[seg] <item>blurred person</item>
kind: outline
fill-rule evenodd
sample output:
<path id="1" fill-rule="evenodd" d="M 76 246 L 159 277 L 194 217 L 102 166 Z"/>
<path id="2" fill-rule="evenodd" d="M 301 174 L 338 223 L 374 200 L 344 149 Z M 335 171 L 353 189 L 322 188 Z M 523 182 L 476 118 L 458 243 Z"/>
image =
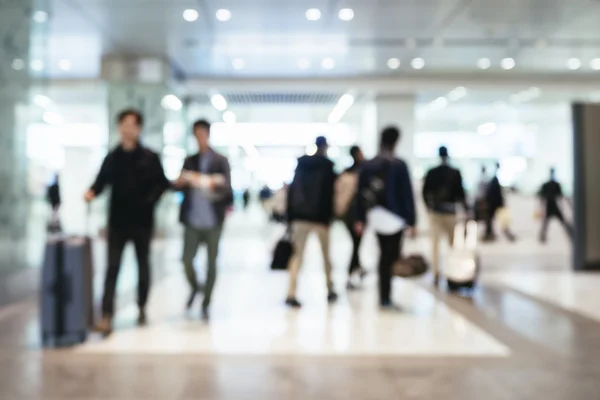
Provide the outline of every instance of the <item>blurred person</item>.
<path id="1" fill-rule="evenodd" d="M 243 193 L 243 205 L 244 209 L 247 209 L 249 205 L 251 196 L 250 191 L 249 189 L 245 189 Z"/>
<path id="2" fill-rule="evenodd" d="M 267 186 L 269 185 L 264 185 L 259 192 L 259 199 L 264 208 L 265 207 L 266 207 L 267 202 L 271 199 L 273 195 L 273 191 Z"/>
<path id="3" fill-rule="evenodd" d="M 451 247 L 454 242 L 454 231 L 457 220 L 457 211 L 456 204 L 460 202 L 466 214 L 468 211 L 468 207 L 461 174 L 459 170 L 450 166 L 448 149 L 443 146 L 439 148 L 439 154 L 441 161 L 440 165 L 427 172 L 422 190 L 422 194 L 429 214 L 429 218 L 432 244 L 432 263 L 434 275 L 434 285 L 439 285 L 439 247 L 442 237 L 446 237 Z"/>
<path id="4" fill-rule="evenodd" d="M 166 177 L 158 154 L 143 146 L 140 141 L 144 120 L 143 116 L 138 110 L 128 109 L 118 114 L 117 120 L 121 143 L 107 155 L 103 162 L 99 173 L 94 183 L 84 196 L 85 200 L 89 203 L 102 193 L 107 186 L 111 186 L 111 195 L 108 228 L 108 267 L 106 273 L 102 306 L 102 318 L 96 329 L 107 336 L 112 330 L 112 319 L 114 314 L 115 292 L 124 248 L 129 241 L 134 243 L 138 264 L 138 304 L 139 310 L 138 325 L 146 325 L 146 307 L 151 282 L 150 259 L 150 249 L 153 230 L 155 207 L 163 193 L 170 187 L 170 183 Z"/>
<path id="5" fill-rule="evenodd" d="M 556 218 L 560 222 L 570 238 L 573 236 L 573 229 L 570 223 L 567 222 L 564 216 L 559 203 L 564 197 L 561 184 L 556 180 L 556 172 L 554 168 L 550 168 L 550 180 L 543 184 L 538 193 L 541 205 L 543 211 L 542 216 L 543 218 L 540 235 L 540 243 L 546 243 L 547 239 L 547 231 L 549 223 L 552 218 Z"/>
<path id="6" fill-rule="evenodd" d="M 201 317 L 205 320 L 209 320 L 209 309 L 212 295 L 217 277 L 217 261 L 219 246 L 223 225 L 227 211 L 233 200 L 233 191 L 231 185 L 230 165 L 227 158 L 214 151 L 210 146 L 209 142 L 211 125 L 207 120 L 198 120 L 193 125 L 192 129 L 198 145 L 199 152 L 187 158 L 184 163 L 181 175 L 176 184 L 177 188 L 183 190 L 183 200 L 180 212 L 180 222 L 185 226 L 183 256 L 183 262 L 187 279 L 191 289 L 186 308 L 191 308 L 198 292 L 203 292 L 204 296 L 201 311 Z M 194 268 L 194 261 L 198 248 L 201 244 L 205 244 L 207 248 L 207 271 L 206 282 L 203 286 L 198 283 L 197 275 Z"/>
<path id="7" fill-rule="evenodd" d="M 405 230 L 415 236 L 416 215 L 413 189 L 408 166 L 403 160 L 394 156 L 401 134 L 397 127 L 391 126 L 383 129 L 381 136 L 380 154 L 374 159 L 363 163 L 360 169 L 357 202 L 357 222 L 355 226 L 357 234 L 361 235 L 364 231 L 366 220 L 376 232 L 380 249 L 379 271 L 379 287 L 380 305 L 383 310 L 400 310 L 400 308 L 392 303 L 391 297 L 393 266 L 401 258 L 403 237 Z"/>
<path id="8" fill-rule="evenodd" d="M 493 178 L 488 183 L 485 194 L 486 208 L 486 228 L 485 230 L 484 241 L 493 241 L 496 239 L 496 235 L 494 231 L 494 224 L 497 211 L 506 205 L 502 189 L 499 180 L 498 175 L 500 168 L 500 164 L 496 163 L 496 171 Z"/>
<path id="9" fill-rule="evenodd" d="M 58 232 L 62 231 L 62 229 L 59 212 L 61 204 L 61 196 L 60 191 L 59 178 L 58 174 L 55 174 L 52 182 L 47 188 L 46 198 L 51 207 L 51 216 L 47 228 L 48 232 Z"/>
<path id="10" fill-rule="evenodd" d="M 354 163 L 340 175 L 335 184 L 335 215 L 343 221 L 351 236 L 353 246 L 352 255 L 348 270 L 348 278 L 347 289 L 352 290 L 358 289 L 352 279 L 354 275 L 358 275 L 362 281 L 366 273 L 362 267 L 360 261 L 359 252 L 362 236 L 358 234 L 354 228 L 356 221 L 356 208 L 352 206 L 356 196 L 358 184 L 358 173 L 360 165 L 364 162 L 364 156 L 361 150 L 358 146 L 351 146 L 350 153 Z"/>
<path id="11" fill-rule="evenodd" d="M 294 252 L 289 267 L 290 278 L 289 289 L 286 304 L 293 308 L 300 308 L 301 304 L 296 297 L 298 275 L 303 261 L 303 255 L 308 236 L 312 232 L 316 233 L 320 243 L 325 269 L 327 292 L 327 299 L 330 304 L 336 301 L 338 297 L 335 292 L 332 277 L 332 267 L 329 252 L 329 239 L 330 225 L 334 216 L 333 203 L 335 176 L 333 162 L 326 157 L 328 146 L 326 138 L 321 136 L 316 139 L 317 153 L 311 156 L 305 155 L 299 159 L 294 178 L 288 190 L 288 203 L 287 208 L 288 220 L 291 225 Z"/>
<path id="12" fill-rule="evenodd" d="M 477 183 L 475 197 L 473 206 L 474 218 L 478 222 L 487 220 L 487 207 L 486 194 L 490 179 L 487 175 L 487 168 L 482 164 L 480 177 Z"/>
<path id="13" fill-rule="evenodd" d="M 270 202 L 270 206 L 273 220 L 277 222 L 284 222 L 286 219 L 288 190 L 289 186 L 287 183 L 284 183 L 282 187 L 274 194 Z"/>

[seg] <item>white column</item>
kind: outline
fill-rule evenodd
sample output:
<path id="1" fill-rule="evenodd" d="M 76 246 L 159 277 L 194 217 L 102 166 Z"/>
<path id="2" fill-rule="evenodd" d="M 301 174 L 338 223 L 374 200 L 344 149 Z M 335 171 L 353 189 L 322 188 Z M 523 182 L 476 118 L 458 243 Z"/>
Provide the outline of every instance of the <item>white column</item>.
<path id="1" fill-rule="evenodd" d="M 383 128 L 390 126 L 397 126 L 402 132 L 400 144 L 397 149 L 398 156 L 405 160 L 412 171 L 418 166 L 414 148 L 415 112 L 415 100 L 414 96 L 405 95 L 391 96 L 387 95 L 385 96 L 378 96 L 376 100 L 376 121 L 377 133 L 376 137 L 378 149 L 379 145 L 379 136 Z"/>

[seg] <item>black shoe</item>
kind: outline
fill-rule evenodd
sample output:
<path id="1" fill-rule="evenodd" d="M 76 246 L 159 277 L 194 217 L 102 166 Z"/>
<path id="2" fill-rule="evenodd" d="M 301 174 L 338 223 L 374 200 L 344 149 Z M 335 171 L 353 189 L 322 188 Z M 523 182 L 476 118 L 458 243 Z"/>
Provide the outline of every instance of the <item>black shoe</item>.
<path id="1" fill-rule="evenodd" d="M 355 291 L 359 289 L 359 287 L 351 282 L 352 281 L 348 281 L 347 286 L 347 290 L 351 291 Z"/>
<path id="2" fill-rule="evenodd" d="M 203 306 L 201 312 L 201 318 L 204 322 L 208 322 L 210 320 L 210 316 L 209 309 L 207 306 Z"/>
<path id="3" fill-rule="evenodd" d="M 288 306 L 292 308 L 301 308 L 302 306 L 300 302 L 295 298 L 287 298 L 285 304 Z"/>
<path id="4" fill-rule="evenodd" d="M 198 292 L 198 290 L 197 289 L 193 289 L 190 294 L 190 296 L 187 302 L 186 307 L 188 310 L 192 307 L 196 296 Z"/>
<path id="5" fill-rule="evenodd" d="M 359 271 L 359 276 L 361 281 L 364 280 L 364 279 L 368 273 L 364 268 L 360 267 L 358 271 Z"/>
<path id="6" fill-rule="evenodd" d="M 335 303 L 338 299 L 338 295 L 334 292 L 332 291 L 328 293 L 327 299 L 328 303 Z"/>
<path id="7" fill-rule="evenodd" d="M 393 312 L 398 313 L 403 311 L 402 308 L 396 305 L 391 302 L 383 302 L 382 304 L 381 302 L 380 308 L 382 311 L 389 312 Z"/>
<path id="8" fill-rule="evenodd" d="M 147 324 L 147 319 L 146 315 L 145 310 L 140 310 L 139 313 L 137 322 L 139 327 L 146 326 Z"/>

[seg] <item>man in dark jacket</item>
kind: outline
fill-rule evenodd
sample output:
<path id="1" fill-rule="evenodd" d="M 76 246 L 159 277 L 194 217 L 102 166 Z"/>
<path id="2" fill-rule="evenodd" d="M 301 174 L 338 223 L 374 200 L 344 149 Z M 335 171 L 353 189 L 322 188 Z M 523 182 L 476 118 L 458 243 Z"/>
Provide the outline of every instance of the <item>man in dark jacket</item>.
<path id="1" fill-rule="evenodd" d="M 432 244 L 432 263 L 434 274 L 434 284 L 437 286 L 439 282 L 439 246 L 442 236 L 446 236 L 451 246 L 454 241 L 454 231 L 457 220 L 456 217 L 456 204 L 459 202 L 467 213 L 468 209 L 465 192 L 463 186 L 462 176 L 459 170 L 449 165 L 449 156 L 447 148 L 443 146 L 439 148 L 439 155 L 441 159 L 440 165 L 428 171 L 424 183 L 422 191 L 423 198 L 428 209 Z"/>
<path id="2" fill-rule="evenodd" d="M 374 159 L 363 164 L 360 170 L 357 200 L 357 211 L 358 221 L 355 227 L 358 234 L 362 234 L 367 218 L 370 225 L 376 232 L 380 248 L 379 273 L 379 283 L 380 305 L 383 310 L 400 310 L 391 301 L 391 283 L 393 272 L 393 265 L 401 258 L 403 233 L 408 230 L 415 235 L 416 215 L 412 184 L 408 167 L 404 161 L 395 157 L 394 152 L 400 138 L 400 130 L 394 126 L 383 129 L 381 136 L 381 146 L 379 155 Z"/>
<path id="3" fill-rule="evenodd" d="M 487 214 L 486 217 L 486 229 L 484 239 L 484 241 L 492 241 L 496 239 L 496 235 L 494 231 L 494 223 L 497 212 L 500 208 L 504 207 L 505 203 L 502 187 L 499 181 L 498 174 L 500 168 L 500 164 L 496 163 L 496 173 L 488 185 L 486 195 Z"/>
<path id="4" fill-rule="evenodd" d="M 183 190 L 184 198 L 181 206 L 180 221 L 185 227 L 183 258 L 186 275 L 191 289 L 191 293 L 187 305 L 188 309 L 192 307 L 197 291 L 204 291 L 204 297 L 202 307 L 202 318 L 208 321 L 210 303 L 217 276 L 217 259 L 220 239 L 227 208 L 232 204 L 233 194 L 231 185 L 230 168 L 227 158 L 215 152 L 209 145 L 210 123 L 204 120 L 194 122 L 193 133 L 198 143 L 199 152 L 185 160 L 181 176 L 175 185 Z M 200 244 L 207 244 L 207 276 L 205 285 L 199 285 L 193 263 Z"/>
<path id="5" fill-rule="evenodd" d="M 334 216 L 333 203 L 334 185 L 335 181 L 334 164 L 326 156 L 328 145 L 325 137 L 318 137 L 316 141 L 317 151 L 314 156 L 304 156 L 299 159 L 294 179 L 288 190 L 288 202 L 287 207 L 288 217 L 292 230 L 294 253 L 289 265 L 290 283 L 286 304 L 291 307 L 296 308 L 302 307 L 296 296 L 297 280 L 303 259 L 303 255 L 307 239 L 311 232 L 316 233 L 320 243 L 325 267 L 328 295 L 327 299 L 331 303 L 337 300 L 332 279 L 332 268 L 329 253 L 329 229 Z"/>
<path id="6" fill-rule="evenodd" d="M 108 185 L 112 187 L 108 228 L 108 266 L 106 274 L 102 307 L 102 319 L 97 328 L 102 334 L 109 335 L 112 329 L 112 319 L 114 312 L 115 293 L 122 255 L 125 246 L 130 240 L 134 244 L 138 261 L 139 280 L 138 287 L 139 324 L 143 326 L 146 322 L 145 308 L 150 286 L 150 246 L 153 229 L 155 207 L 164 191 L 170 187 L 170 183 L 165 176 L 159 155 L 140 145 L 139 139 L 143 125 L 143 116 L 139 111 L 131 109 L 121 112 L 117 117 L 121 143 L 106 156 L 95 182 L 85 195 L 85 201 L 90 202 L 103 192 Z"/>
<path id="7" fill-rule="evenodd" d="M 543 209 L 543 220 L 540 235 L 540 243 L 546 243 L 547 239 L 547 232 L 549 221 L 553 218 L 555 218 L 562 224 L 570 239 L 573 235 L 573 228 L 566 220 L 559 204 L 560 200 L 564 198 L 562 188 L 560 184 L 556 179 L 556 173 L 554 168 L 551 168 L 550 173 L 550 180 L 542 185 L 538 193 Z"/>

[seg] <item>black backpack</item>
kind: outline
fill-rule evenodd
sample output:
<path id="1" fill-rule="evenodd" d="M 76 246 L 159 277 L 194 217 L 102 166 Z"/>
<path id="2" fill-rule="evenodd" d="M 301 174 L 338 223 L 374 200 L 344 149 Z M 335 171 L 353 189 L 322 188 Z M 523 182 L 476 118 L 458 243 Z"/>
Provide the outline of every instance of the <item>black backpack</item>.
<path id="1" fill-rule="evenodd" d="M 391 165 L 391 161 L 385 160 L 375 173 L 371 176 L 367 185 L 361 189 L 360 194 L 362 198 L 363 204 L 366 210 L 370 210 L 375 207 L 380 206 L 387 208 L 387 198 L 386 185 L 389 172 Z"/>

